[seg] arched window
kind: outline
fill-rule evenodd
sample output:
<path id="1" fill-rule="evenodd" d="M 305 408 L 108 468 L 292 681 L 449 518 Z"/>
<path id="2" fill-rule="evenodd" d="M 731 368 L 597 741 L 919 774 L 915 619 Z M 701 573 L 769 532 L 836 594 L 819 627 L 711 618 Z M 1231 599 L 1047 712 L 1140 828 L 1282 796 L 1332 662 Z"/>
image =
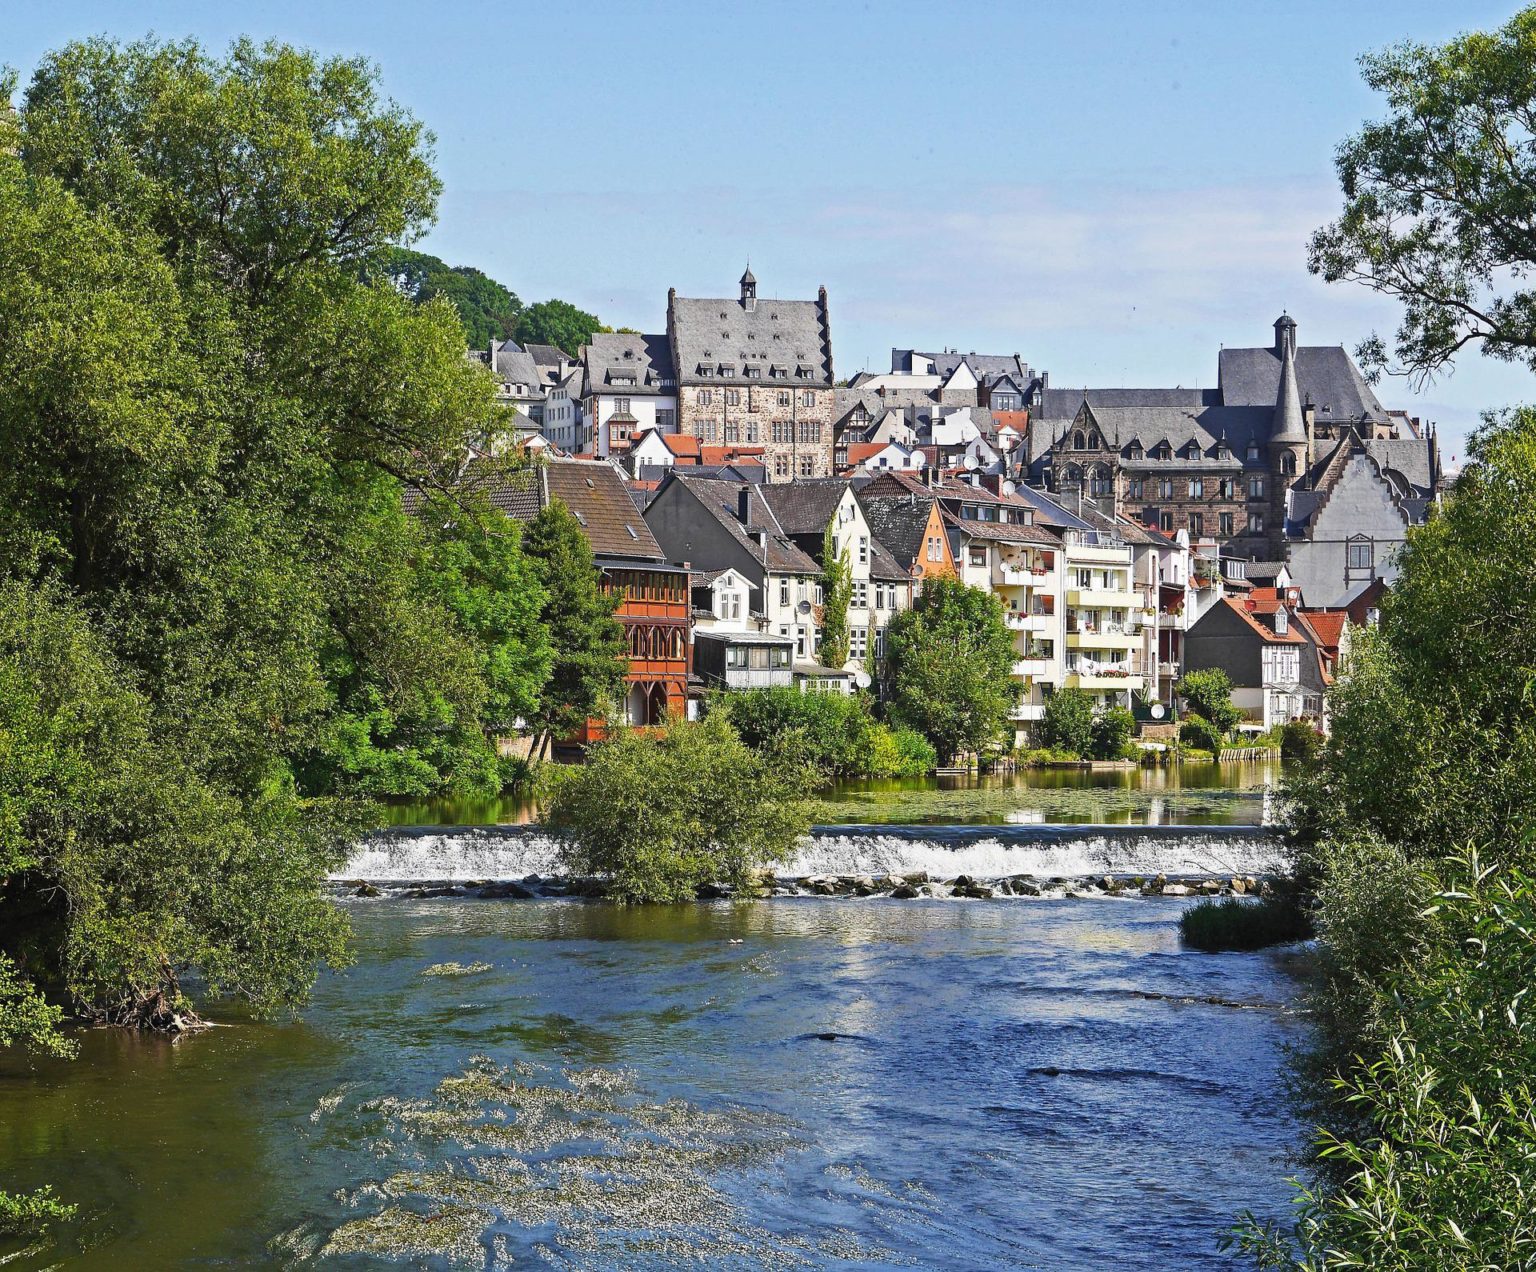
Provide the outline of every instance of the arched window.
<path id="1" fill-rule="evenodd" d="M 1074 434 L 1073 443 L 1073 449 L 1078 450 L 1082 450 L 1086 449 L 1086 441 L 1084 433 L 1080 431 Z"/>
<path id="2" fill-rule="evenodd" d="M 1095 497 L 1106 497 L 1113 495 L 1113 483 L 1110 471 L 1107 467 L 1099 466 L 1093 470 L 1090 483 L 1090 494 Z"/>
<path id="3" fill-rule="evenodd" d="M 1291 451 L 1286 451 L 1282 457 L 1281 471 L 1287 475 L 1294 475 L 1297 470 L 1297 461 L 1295 453 Z"/>

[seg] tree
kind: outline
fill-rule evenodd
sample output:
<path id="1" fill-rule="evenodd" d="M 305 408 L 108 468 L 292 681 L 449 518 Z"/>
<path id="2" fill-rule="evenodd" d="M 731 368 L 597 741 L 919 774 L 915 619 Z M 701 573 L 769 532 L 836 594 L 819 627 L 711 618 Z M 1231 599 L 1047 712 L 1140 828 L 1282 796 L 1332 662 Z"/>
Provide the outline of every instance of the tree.
<path id="1" fill-rule="evenodd" d="M 1066 687 L 1057 690 L 1046 700 L 1041 727 L 1041 740 L 1047 746 L 1069 752 L 1078 757 L 1086 756 L 1092 744 L 1094 716 L 1092 698 L 1080 688 Z"/>
<path id="2" fill-rule="evenodd" d="M 624 627 L 614 616 L 622 598 L 604 593 L 590 545 L 577 519 L 560 500 L 551 500 L 527 526 L 522 547 L 536 565 L 546 595 L 540 617 L 553 652 L 552 667 L 538 708 L 529 718 L 535 723 L 541 751 L 554 740 L 573 733 L 590 718 L 603 716 L 622 695 L 626 668 Z"/>
<path id="3" fill-rule="evenodd" d="M 979 751 L 996 744 L 1018 699 L 1018 684 L 1011 678 L 1015 652 L 999 598 L 949 577 L 928 578 L 912 607 L 894 616 L 886 632 L 891 681 L 891 710 L 895 720 L 925 735 L 946 764 L 963 751 Z"/>
<path id="4" fill-rule="evenodd" d="M 847 550 L 838 553 L 831 523 L 824 530 L 822 554 L 822 577 L 823 599 L 822 632 L 819 656 L 823 666 L 840 670 L 848 661 L 850 650 L 848 611 L 852 595 L 852 569 Z"/>
<path id="5" fill-rule="evenodd" d="M 386 253 L 374 269 L 417 304 L 426 304 L 440 296 L 454 307 L 463 325 L 468 346 L 485 351 L 493 341 L 513 339 L 523 311 L 522 303 L 514 293 L 479 270 L 468 266 L 450 266 L 437 257 L 403 248 L 396 248 Z"/>
<path id="6" fill-rule="evenodd" d="M 414 306 L 392 286 L 368 282 L 368 264 L 428 224 L 439 192 L 424 131 L 402 109 L 382 99 L 366 64 L 241 40 L 220 60 L 194 43 L 69 44 L 39 66 L 16 117 L 0 120 L 0 425 L 7 447 L 0 473 L 0 733 L 0 951 L 7 969 L 7 1038 L 34 1036 L 49 1021 L 36 999 L 97 1019 L 175 1028 L 191 1018 L 181 987 L 189 979 L 272 1012 L 300 1003 L 319 966 L 345 961 L 345 919 L 320 892 L 368 811 L 305 786 L 364 699 L 415 729 L 485 743 L 497 643 L 456 586 L 423 577 L 458 569 L 403 513 L 402 483 L 435 490 L 455 476 L 467 434 L 494 427 L 498 412 L 489 378 L 468 363 L 460 321 L 445 304 Z"/>
<path id="7" fill-rule="evenodd" d="M 1187 710 L 1197 714 L 1211 725 L 1219 738 L 1224 738 L 1242 718 L 1241 710 L 1231 701 L 1232 683 L 1229 675 L 1219 667 L 1187 672 L 1176 684 L 1175 692 L 1183 701 Z"/>
<path id="8" fill-rule="evenodd" d="M 676 901 L 693 898 L 702 884 L 722 881 L 737 889 L 750 889 L 756 869 L 787 859 L 809 824 L 803 800 L 809 788 L 809 774 L 780 757 L 759 754 L 743 743 L 721 713 L 698 723 L 677 721 L 658 734 L 625 730 L 592 748 L 586 763 L 556 789 L 549 822 L 564 836 L 564 857 L 570 870 L 607 875 L 613 898 L 629 902 Z"/>
<path id="9" fill-rule="evenodd" d="M 1388 113 L 1340 145 L 1336 163 L 1345 201 L 1341 216 L 1312 236 L 1308 267 L 1329 281 L 1354 280 L 1401 301 L 1404 312 L 1394 340 L 1395 371 L 1423 380 L 1448 367 L 1463 348 L 1478 343 L 1486 355 L 1536 367 L 1536 292 L 1527 283 L 1536 255 L 1536 159 L 1528 142 L 1536 119 L 1536 8 L 1524 8 L 1497 32 L 1466 34 L 1436 49 L 1408 42 L 1361 59 L 1366 84 L 1386 97 Z M 1359 350 L 1367 370 L 1378 371 L 1390 360 L 1384 341 L 1375 336 Z"/>
<path id="10" fill-rule="evenodd" d="M 869 698 L 863 694 L 803 693 L 791 686 L 723 693 L 711 703 L 711 711 L 723 713 L 743 740 L 759 752 L 789 757 L 829 778 L 919 776 L 932 771 L 937 761 L 932 748 L 921 736 L 908 729 L 892 730 L 874 719 Z"/>
<path id="11" fill-rule="evenodd" d="M 522 314 L 518 324 L 516 338 L 522 344 L 537 343 L 551 345 L 570 356 L 575 356 L 581 347 L 590 342 L 592 334 L 609 331 L 596 317 L 563 300 L 552 299 L 531 305 Z"/>
<path id="12" fill-rule="evenodd" d="M 1121 758 L 1135 729 L 1135 721 L 1131 712 L 1124 707 L 1112 706 L 1102 711 L 1093 718 L 1090 729 L 1092 755 L 1099 759 L 1116 759 Z"/>

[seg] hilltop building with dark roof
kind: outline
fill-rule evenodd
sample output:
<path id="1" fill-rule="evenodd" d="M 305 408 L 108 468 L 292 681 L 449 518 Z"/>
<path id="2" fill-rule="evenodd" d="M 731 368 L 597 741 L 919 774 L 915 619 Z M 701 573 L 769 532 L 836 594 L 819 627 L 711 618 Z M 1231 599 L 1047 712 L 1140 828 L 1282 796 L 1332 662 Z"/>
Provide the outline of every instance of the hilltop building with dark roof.
<path id="1" fill-rule="evenodd" d="M 1386 477 L 1401 510 L 1411 520 L 1438 489 L 1440 466 L 1435 436 L 1420 436 L 1413 421 L 1385 409 L 1342 346 L 1298 346 L 1295 320 L 1286 314 L 1276 321 L 1272 347 L 1221 349 L 1215 389 L 1053 389 L 1043 382 L 1033 390 L 1024 467 L 1029 479 L 1065 496 L 1080 492 L 1119 513 L 1169 534 L 1186 529 L 1192 538 L 1213 537 L 1231 554 L 1284 561 L 1293 541 L 1303 537 L 1314 496 L 1343 473 L 1343 464 L 1327 465 L 1340 448 L 1367 453 L 1395 476 Z"/>
<path id="2" fill-rule="evenodd" d="M 749 269 L 741 278 L 737 299 L 697 299 L 680 297 L 674 288 L 668 294 L 667 329 L 676 386 L 678 431 L 710 444 L 762 446 L 769 482 L 831 476 L 835 392 L 827 294 L 823 286 L 814 302 L 759 298 L 757 281 Z"/>

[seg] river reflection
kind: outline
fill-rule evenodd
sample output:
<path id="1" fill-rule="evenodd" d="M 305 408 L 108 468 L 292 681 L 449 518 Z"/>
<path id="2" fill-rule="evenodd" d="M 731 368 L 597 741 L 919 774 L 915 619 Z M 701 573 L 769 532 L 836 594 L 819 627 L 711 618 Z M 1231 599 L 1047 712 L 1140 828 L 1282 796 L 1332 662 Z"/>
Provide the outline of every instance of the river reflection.
<path id="1" fill-rule="evenodd" d="M 1219 763 L 1206 761 L 1159 768 L 1037 769 L 980 777 L 954 776 L 838 783 L 820 794 L 812 818 L 819 823 L 1198 825 L 1264 824 L 1274 820 L 1274 804 L 1285 774 L 1279 762 Z M 383 823 L 398 826 L 527 824 L 539 821 L 540 808 L 531 800 L 511 798 L 492 800 L 439 800 L 397 803 L 384 809 Z"/>
<path id="2" fill-rule="evenodd" d="M 1296 1138 L 1276 1090 L 1280 1048 L 1295 1028 L 1285 954 L 1194 955 L 1177 945 L 1178 901 L 932 902 L 789 900 L 639 909 L 569 902 L 354 901 L 358 965 L 322 980 L 304 1021 L 261 1026 L 243 1021 L 173 1044 L 106 1031 L 89 1033 L 79 1062 L 9 1069 L 0 1080 L 0 1181 L 10 1188 L 49 1182 L 83 1210 L 58 1247 L 5 1265 L 13 1269 L 217 1267 L 881 1267 L 1218 1268 L 1215 1242 L 1241 1208 L 1276 1217 L 1287 1209 L 1283 1154 Z"/>

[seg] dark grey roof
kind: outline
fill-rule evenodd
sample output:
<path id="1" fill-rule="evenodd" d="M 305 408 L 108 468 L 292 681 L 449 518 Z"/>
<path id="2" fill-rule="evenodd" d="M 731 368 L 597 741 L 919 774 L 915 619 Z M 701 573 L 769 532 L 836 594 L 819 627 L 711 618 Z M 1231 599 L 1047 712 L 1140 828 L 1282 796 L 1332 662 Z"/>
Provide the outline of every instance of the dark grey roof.
<path id="1" fill-rule="evenodd" d="M 1361 418 L 1362 414 L 1383 422 L 1387 419 L 1386 411 L 1364 380 L 1346 350 L 1340 346 L 1303 346 L 1295 350 L 1295 371 L 1302 404 L 1312 403 L 1319 421 L 1338 421 Z M 1231 348 L 1220 350 L 1218 368 L 1221 399 L 1228 406 L 1274 406 L 1278 397 L 1281 369 L 1281 355 L 1275 348 Z"/>
<path id="2" fill-rule="evenodd" d="M 908 569 L 919 560 L 925 547 L 924 540 L 933 500 L 913 494 L 866 497 L 861 494 L 859 501 L 875 540 L 885 548 L 898 564 Z"/>
<path id="3" fill-rule="evenodd" d="M 570 361 L 572 356 L 552 345 L 531 343 L 524 346 L 525 350 L 533 360 L 535 364 L 542 368 L 556 369 L 564 361 Z"/>
<path id="4" fill-rule="evenodd" d="M 593 335 L 583 354 L 586 393 L 642 396 L 674 394 L 675 388 L 661 382 L 672 378 L 673 370 L 670 340 L 664 335 L 645 335 L 622 333 L 599 333 Z M 634 379 L 632 384 L 619 383 L 626 377 Z"/>
<path id="5" fill-rule="evenodd" d="M 947 379 L 964 362 L 978 379 L 989 381 L 1001 376 L 1021 377 L 1026 384 L 1033 378 L 1029 366 L 1017 355 L 991 355 L 955 351 L 931 352 L 916 350 L 893 350 L 893 370 L 897 369 L 895 361 L 904 354 L 908 368 L 912 357 L 926 358 L 933 362 L 936 374 Z"/>
<path id="6" fill-rule="evenodd" d="M 850 484 L 844 479 L 830 478 L 826 479 L 805 479 L 763 487 L 763 493 L 785 533 L 791 535 L 821 534 L 831 519 L 837 506 Z"/>
<path id="7" fill-rule="evenodd" d="M 1282 358 L 1270 440 L 1292 444 L 1306 442 L 1307 436 L 1298 388 L 1294 360 L 1287 352 Z"/>
<path id="8" fill-rule="evenodd" d="M 531 356 L 512 341 L 505 341 L 493 346 L 491 365 L 496 375 L 505 382 L 526 384 L 535 390 L 545 382 L 539 368 Z"/>
<path id="9" fill-rule="evenodd" d="M 678 483 L 701 504 L 733 538 L 773 572 L 809 575 L 820 573 L 816 562 L 792 542 L 763 497 L 764 487 L 748 486 L 750 529 L 739 520 L 737 514 L 742 483 L 713 480 L 682 474 L 674 468 L 666 479 L 666 484 Z M 766 545 L 759 540 L 756 532 L 760 529 L 766 531 Z"/>
<path id="10" fill-rule="evenodd" d="M 834 382 L 826 293 L 823 288 L 817 301 L 788 301 L 758 298 L 750 309 L 739 299 L 691 299 L 669 294 L 668 326 L 679 384 L 759 383 L 765 387 L 832 387 Z M 747 367 L 759 368 L 759 376 L 750 379 L 745 373 Z M 704 376 L 699 368 L 712 367 L 712 375 Z"/>
<path id="11" fill-rule="evenodd" d="M 1288 563 L 1284 561 L 1255 560 L 1245 563 L 1244 570 L 1244 575 L 1250 582 L 1260 584 L 1272 584 L 1278 577 L 1281 571 L 1287 568 Z"/>
<path id="12" fill-rule="evenodd" d="M 1197 410 L 1204 407 L 1220 405 L 1222 400 L 1216 389 L 1157 388 L 1073 389 L 1050 388 L 1041 391 L 1039 403 L 1032 409 L 1032 421 L 1036 418 L 1056 421 L 1059 426 L 1075 417 L 1085 398 L 1091 407 L 1151 408 L 1155 407 Z M 1273 406 L 1274 395 L 1272 391 L 1266 406 Z"/>
<path id="13" fill-rule="evenodd" d="M 1364 443 L 1365 449 L 1383 469 L 1389 469 L 1399 474 L 1419 492 L 1427 494 L 1433 486 L 1431 452 L 1433 444 L 1430 439 L 1408 438 L 1391 439 L 1367 439 Z"/>

